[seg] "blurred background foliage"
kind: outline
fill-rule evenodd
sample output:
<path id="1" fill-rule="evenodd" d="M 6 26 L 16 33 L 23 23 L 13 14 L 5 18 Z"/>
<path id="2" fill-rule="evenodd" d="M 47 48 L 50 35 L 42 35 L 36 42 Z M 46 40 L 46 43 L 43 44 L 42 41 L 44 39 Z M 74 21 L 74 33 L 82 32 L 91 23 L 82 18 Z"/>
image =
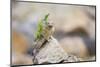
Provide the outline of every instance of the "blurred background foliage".
<path id="1" fill-rule="evenodd" d="M 25 2 L 18 2 L 12 1 L 12 63 L 15 64 L 32 64 L 32 57 L 31 55 L 33 42 L 34 40 L 34 35 L 37 29 L 37 25 L 38 21 L 42 18 L 48 13 L 50 14 L 49 18 L 48 19 L 49 22 L 53 22 L 54 23 L 54 27 L 56 28 L 55 32 L 53 36 L 58 40 L 61 46 L 67 53 L 72 54 L 85 59 L 85 61 L 91 60 L 95 60 L 95 45 L 96 47 L 95 40 L 95 30 L 96 18 L 95 14 L 96 10 L 95 11 L 95 6 L 87 6 L 75 5 L 53 4 L 43 3 Z"/>

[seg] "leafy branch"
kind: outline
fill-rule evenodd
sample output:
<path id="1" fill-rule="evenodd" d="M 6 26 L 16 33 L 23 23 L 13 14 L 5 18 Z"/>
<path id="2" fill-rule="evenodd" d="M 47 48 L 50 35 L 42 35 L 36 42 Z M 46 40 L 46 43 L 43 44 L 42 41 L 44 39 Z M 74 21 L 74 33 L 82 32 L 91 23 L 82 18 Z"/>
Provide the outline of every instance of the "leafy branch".
<path id="1" fill-rule="evenodd" d="M 48 22 L 48 18 L 49 14 L 48 14 L 46 15 L 45 16 L 43 20 L 42 18 L 42 20 L 38 22 L 37 32 L 35 34 L 35 39 L 41 39 L 41 35 L 43 30 L 43 24 L 47 24 Z"/>

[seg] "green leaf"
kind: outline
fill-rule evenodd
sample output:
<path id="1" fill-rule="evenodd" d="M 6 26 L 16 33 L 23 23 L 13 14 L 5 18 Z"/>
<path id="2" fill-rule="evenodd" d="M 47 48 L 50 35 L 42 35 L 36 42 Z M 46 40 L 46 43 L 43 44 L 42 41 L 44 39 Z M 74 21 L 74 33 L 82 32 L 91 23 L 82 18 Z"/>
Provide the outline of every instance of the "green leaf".
<path id="1" fill-rule="evenodd" d="M 39 21 L 37 29 L 37 32 L 35 33 L 36 39 L 40 39 L 41 34 L 43 29 L 43 25 L 42 21 Z"/>
<path id="2" fill-rule="evenodd" d="M 46 24 L 47 24 L 49 13 L 46 15 L 45 14 L 44 20 Z"/>
<path id="3" fill-rule="evenodd" d="M 45 15 L 44 19 L 40 20 L 38 23 L 37 30 L 35 34 L 35 38 L 37 39 L 41 39 L 41 34 L 43 30 L 43 24 L 48 24 L 47 23 L 49 14 Z M 44 22 L 45 22 L 46 23 L 44 23 Z"/>

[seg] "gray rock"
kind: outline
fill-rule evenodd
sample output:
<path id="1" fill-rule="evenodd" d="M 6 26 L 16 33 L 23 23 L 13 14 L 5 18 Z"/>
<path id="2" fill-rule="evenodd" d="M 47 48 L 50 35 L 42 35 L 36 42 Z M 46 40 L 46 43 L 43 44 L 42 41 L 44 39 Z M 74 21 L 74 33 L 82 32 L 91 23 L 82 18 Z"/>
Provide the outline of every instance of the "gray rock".
<path id="1" fill-rule="evenodd" d="M 47 44 L 46 43 L 44 47 L 42 47 L 36 57 L 38 61 L 38 64 L 47 63 L 60 63 L 65 61 L 68 62 L 73 62 L 78 61 L 76 57 L 74 56 L 70 56 L 65 52 L 56 39 L 52 37 L 52 38 Z"/>

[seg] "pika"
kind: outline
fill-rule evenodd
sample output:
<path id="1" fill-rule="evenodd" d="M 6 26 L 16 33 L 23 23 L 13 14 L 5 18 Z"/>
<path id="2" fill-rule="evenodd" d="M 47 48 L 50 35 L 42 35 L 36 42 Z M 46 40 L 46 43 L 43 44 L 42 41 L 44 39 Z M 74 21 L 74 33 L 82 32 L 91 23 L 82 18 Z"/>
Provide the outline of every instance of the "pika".
<path id="1" fill-rule="evenodd" d="M 55 30 L 54 26 L 52 25 L 54 24 L 49 22 L 44 26 L 42 34 L 44 38 L 44 39 L 49 40 L 53 34 Z"/>

